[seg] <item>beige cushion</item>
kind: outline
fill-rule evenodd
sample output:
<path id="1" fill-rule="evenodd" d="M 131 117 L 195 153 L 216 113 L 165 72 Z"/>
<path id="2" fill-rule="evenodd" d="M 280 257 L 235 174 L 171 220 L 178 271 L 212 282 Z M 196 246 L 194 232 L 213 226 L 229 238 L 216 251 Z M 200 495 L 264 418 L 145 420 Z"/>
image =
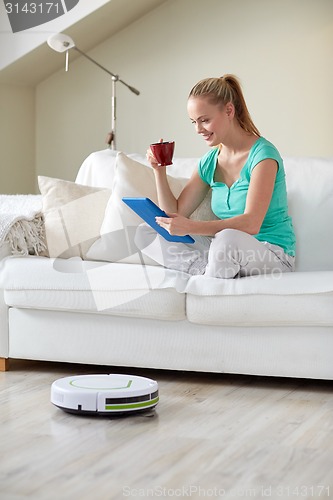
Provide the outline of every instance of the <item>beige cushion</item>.
<path id="1" fill-rule="evenodd" d="M 118 153 L 117 157 L 115 177 L 111 198 L 109 200 L 101 230 L 101 238 L 96 241 L 87 253 L 87 258 L 94 260 L 100 260 L 112 262 L 120 261 L 130 263 L 140 263 L 142 258 L 146 264 L 157 264 L 145 256 L 140 256 L 134 241 L 135 232 L 139 224 L 143 223 L 142 219 L 138 216 L 122 201 L 122 197 L 148 197 L 157 204 L 157 194 L 153 169 L 138 162 L 128 157 L 123 153 Z M 208 195 L 193 215 L 198 219 L 207 220 L 213 217 L 210 207 L 210 198 Z M 186 183 L 188 179 L 168 176 L 168 181 L 173 194 L 178 197 Z"/>
<path id="2" fill-rule="evenodd" d="M 111 190 L 85 186 L 68 181 L 43 176 L 39 176 L 38 179 L 39 188 L 42 195 L 42 209 L 45 221 L 45 228 L 47 244 L 47 256 L 69 258 L 69 257 L 78 256 L 85 258 L 87 251 L 93 242 L 99 237 L 101 225 L 103 221 L 106 206 L 111 194 Z"/>

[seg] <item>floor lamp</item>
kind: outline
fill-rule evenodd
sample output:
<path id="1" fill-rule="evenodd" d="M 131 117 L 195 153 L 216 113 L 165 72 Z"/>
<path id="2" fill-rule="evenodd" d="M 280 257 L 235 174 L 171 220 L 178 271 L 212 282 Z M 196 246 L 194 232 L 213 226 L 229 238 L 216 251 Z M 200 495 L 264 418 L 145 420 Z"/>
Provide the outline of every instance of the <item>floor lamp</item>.
<path id="1" fill-rule="evenodd" d="M 112 90 L 111 107 L 112 111 L 111 122 L 111 131 L 108 135 L 106 141 L 111 149 L 116 149 L 116 83 L 119 82 L 126 86 L 130 91 L 137 95 L 141 94 L 137 89 L 129 85 L 121 79 L 120 80 L 119 75 L 113 73 L 76 47 L 72 38 L 64 34 L 56 34 L 49 37 L 47 41 L 48 45 L 54 50 L 58 52 L 66 52 L 65 70 L 68 71 L 69 63 L 69 50 L 74 49 L 86 58 L 111 76 L 112 82 Z"/>

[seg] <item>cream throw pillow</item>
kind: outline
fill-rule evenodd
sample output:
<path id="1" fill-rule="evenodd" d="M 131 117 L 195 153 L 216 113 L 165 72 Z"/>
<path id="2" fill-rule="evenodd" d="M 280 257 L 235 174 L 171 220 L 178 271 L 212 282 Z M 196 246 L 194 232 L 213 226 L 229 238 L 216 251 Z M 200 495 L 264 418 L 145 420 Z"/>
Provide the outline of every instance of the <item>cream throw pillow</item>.
<path id="1" fill-rule="evenodd" d="M 138 225 L 143 223 L 142 219 L 138 216 L 122 201 L 122 197 L 148 197 L 157 204 L 157 195 L 153 169 L 127 157 L 124 153 L 118 153 L 117 157 L 115 177 L 112 193 L 105 212 L 105 217 L 101 229 L 101 237 L 91 247 L 87 253 L 87 259 L 115 262 L 157 264 L 146 257 L 141 255 L 134 242 L 135 233 Z M 178 197 L 188 179 L 168 176 L 168 181 L 173 194 Z M 207 197 L 193 215 L 199 218 L 204 214 L 206 221 L 212 214 L 210 207 L 210 197 Z"/>
<path id="2" fill-rule="evenodd" d="M 38 176 L 38 183 L 43 202 L 42 210 L 45 221 L 45 230 L 47 245 L 47 256 L 67 258 L 77 256 L 85 259 L 87 251 L 91 245 L 100 235 L 100 230 L 104 217 L 106 207 L 112 190 L 81 185 L 73 182 L 42 176 Z"/>

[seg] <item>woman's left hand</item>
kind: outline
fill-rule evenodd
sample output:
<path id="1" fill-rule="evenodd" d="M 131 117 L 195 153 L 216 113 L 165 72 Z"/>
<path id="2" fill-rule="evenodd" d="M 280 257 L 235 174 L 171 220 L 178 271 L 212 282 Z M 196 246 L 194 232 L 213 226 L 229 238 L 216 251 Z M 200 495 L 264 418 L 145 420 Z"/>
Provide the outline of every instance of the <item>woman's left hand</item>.
<path id="1" fill-rule="evenodd" d="M 182 236 L 190 233 L 191 220 L 187 218 L 176 213 L 171 213 L 166 217 L 156 217 L 155 219 L 157 224 L 168 231 L 170 235 Z"/>

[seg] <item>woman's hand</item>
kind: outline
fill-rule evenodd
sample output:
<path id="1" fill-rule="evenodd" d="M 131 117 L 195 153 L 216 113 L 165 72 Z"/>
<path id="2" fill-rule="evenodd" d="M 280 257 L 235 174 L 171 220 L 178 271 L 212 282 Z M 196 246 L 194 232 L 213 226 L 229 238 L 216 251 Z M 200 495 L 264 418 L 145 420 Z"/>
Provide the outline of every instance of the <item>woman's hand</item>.
<path id="1" fill-rule="evenodd" d="M 190 233 L 192 231 L 190 230 L 191 224 L 191 220 L 187 218 L 176 213 L 171 213 L 166 217 L 156 217 L 155 219 L 157 224 L 168 231 L 170 235 L 182 236 Z"/>
<path id="2" fill-rule="evenodd" d="M 156 170 L 157 169 L 161 168 L 158 163 L 156 159 L 151 150 L 151 148 L 150 148 L 147 150 L 146 157 L 150 164 L 152 168 Z M 159 142 L 162 143 L 163 141 L 163 139 L 160 139 Z"/>

